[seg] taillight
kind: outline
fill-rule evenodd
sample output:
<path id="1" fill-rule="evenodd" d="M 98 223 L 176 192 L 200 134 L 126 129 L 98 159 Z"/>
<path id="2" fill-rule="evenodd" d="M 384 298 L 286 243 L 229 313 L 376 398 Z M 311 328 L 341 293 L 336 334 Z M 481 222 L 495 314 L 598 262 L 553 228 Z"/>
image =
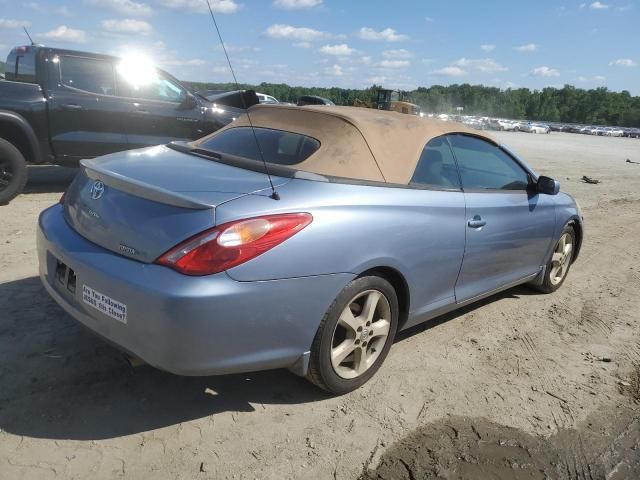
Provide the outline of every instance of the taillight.
<path id="1" fill-rule="evenodd" d="M 173 248 L 157 259 L 156 263 L 170 267 L 184 274 L 196 276 L 218 273 L 242 264 L 258 256 L 283 242 L 300 231 L 312 222 L 313 218 L 310 213 L 291 213 L 257 217 L 230 222 L 205 231 L 189 239 Z"/>

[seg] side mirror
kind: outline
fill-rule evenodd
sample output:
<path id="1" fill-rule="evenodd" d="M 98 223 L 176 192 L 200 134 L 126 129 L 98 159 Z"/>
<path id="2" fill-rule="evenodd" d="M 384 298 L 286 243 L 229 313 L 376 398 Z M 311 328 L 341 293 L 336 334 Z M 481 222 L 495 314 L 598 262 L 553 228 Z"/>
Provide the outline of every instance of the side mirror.
<path id="1" fill-rule="evenodd" d="M 198 105 L 198 101 L 196 99 L 193 95 L 187 94 L 187 95 L 183 102 L 179 105 L 179 109 L 182 110 L 190 110 L 194 108 Z"/>
<path id="2" fill-rule="evenodd" d="M 557 195 L 560 190 L 560 183 L 552 178 L 545 176 L 539 176 L 537 183 L 537 189 L 538 193 L 550 195 Z"/>

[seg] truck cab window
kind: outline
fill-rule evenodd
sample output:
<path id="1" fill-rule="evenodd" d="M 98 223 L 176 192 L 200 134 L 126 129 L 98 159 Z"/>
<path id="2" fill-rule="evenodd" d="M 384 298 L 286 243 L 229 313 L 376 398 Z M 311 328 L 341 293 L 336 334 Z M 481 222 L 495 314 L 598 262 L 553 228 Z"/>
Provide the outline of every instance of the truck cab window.
<path id="1" fill-rule="evenodd" d="M 154 69 L 147 74 L 141 75 L 140 72 L 134 72 L 136 75 L 130 75 L 127 69 L 117 68 L 118 91 L 118 95 L 131 98 L 169 102 L 182 103 L 187 98 L 187 91 L 181 86 Z"/>
<path id="2" fill-rule="evenodd" d="M 87 58 L 68 56 L 59 56 L 59 61 L 61 80 L 62 84 L 68 87 L 92 93 L 107 95 L 115 95 L 115 82 L 113 65 L 111 61 L 98 59 Z"/>

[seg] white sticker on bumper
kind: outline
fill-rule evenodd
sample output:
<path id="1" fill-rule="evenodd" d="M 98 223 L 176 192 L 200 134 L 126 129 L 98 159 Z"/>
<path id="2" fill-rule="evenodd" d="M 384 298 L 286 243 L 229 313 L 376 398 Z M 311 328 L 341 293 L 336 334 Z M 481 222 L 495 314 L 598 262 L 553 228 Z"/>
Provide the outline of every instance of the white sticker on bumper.
<path id="1" fill-rule="evenodd" d="M 94 308 L 104 314 L 124 324 L 127 324 L 127 309 L 126 305 L 111 298 L 83 284 L 82 293 L 83 302 Z"/>

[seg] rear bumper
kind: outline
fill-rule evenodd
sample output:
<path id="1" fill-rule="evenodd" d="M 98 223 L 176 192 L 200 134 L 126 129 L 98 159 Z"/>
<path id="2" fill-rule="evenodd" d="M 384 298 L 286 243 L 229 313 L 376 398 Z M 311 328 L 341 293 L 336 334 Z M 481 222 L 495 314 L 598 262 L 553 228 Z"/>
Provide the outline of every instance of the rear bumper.
<path id="1" fill-rule="evenodd" d="M 237 282 L 224 273 L 203 277 L 187 277 L 163 266 L 142 263 L 120 256 L 91 243 L 72 230 L 63 218 L 61 206 L 56 205 L 40 214 L 37 237 L 40 277 L 47 291 L 60 306 L 85 326 L 153 366 L 181 375 L 207 375 L 259 370 L 294 366 L 308 351 L 321 320 L 332 301 L 354 276 L 350 274 L 338 274 L 254 282 Z M 127 306 L 127 323 L 122 323 L 83 302 L 82 293 L 83 284 Z M 58 260 L 74 271 L 76 276 L 76 291 L 70 291 L 55 273 Z M 306 372 L 298 366 L 297 373 Z"/>

